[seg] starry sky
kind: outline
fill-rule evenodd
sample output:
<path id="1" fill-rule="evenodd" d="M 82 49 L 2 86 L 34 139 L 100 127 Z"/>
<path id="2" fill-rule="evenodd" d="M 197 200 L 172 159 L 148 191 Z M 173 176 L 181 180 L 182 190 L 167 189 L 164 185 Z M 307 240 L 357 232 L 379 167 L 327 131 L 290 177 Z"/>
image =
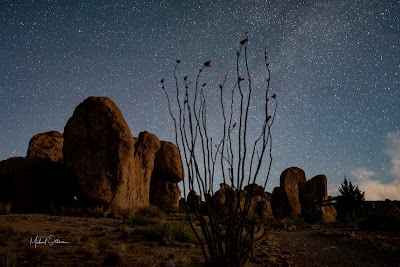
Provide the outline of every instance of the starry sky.
<path id="1" fill-rule="evenodd" d="M 77 105 L 89 96 L 107 96 L 114 100 L 122 112 L 134 136 L 145 130 L 156 134 L 161 140 L 174 141 L 173 123 L 168 114 L 165 96 L 160 89 L 161 77 L 172 86 L 174 64 L 178 57 L 182 62 L 179 73 L 193 77 L 205 60 L 212 60 L 212 67 L 203 78 L 208 82 L 210 104 L 225 74 L 233 72 L 239 42 L 247 30 L 249 37 L 249 59 L 256 82 L 263 74 L 262 63 L 264 46 L 269 51 L 272 75 L 271 89 L 277 93 L 279 101 L 278 115 L 273 130 L 273 166 L 267 189 L 279 186 L 279 174 L 286 168 L 296 166 L 304 170 L 308 179 L 319 174 L 327 174 L 329 194 L 335 195 L 345 175 L 365 191 L 367 199 L 400 199 L 400 0 L 334 0 L 330 1 L 260 0 L 239 1 L 235 0 L 189 1 L 168 0 L 140 1 L 70 0 L 0 0 L 0 161 L 15 156 L 25 156 L 30 138 L 38 133 L 54 130 L 61 132 Z"/>

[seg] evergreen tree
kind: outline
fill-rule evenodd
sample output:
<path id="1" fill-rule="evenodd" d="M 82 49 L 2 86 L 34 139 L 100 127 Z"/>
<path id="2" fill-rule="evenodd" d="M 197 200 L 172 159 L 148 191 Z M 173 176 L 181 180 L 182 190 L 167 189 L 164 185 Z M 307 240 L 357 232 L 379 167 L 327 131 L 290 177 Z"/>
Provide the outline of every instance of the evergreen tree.
<path id="1" fill-rule="evenodd" d="M 336 197 L 336 208 L 339 214 L 346 216 L 352 216 L 354 217 L 360 215 L 365 198 L 364 196 L 365 192 L 361 192 L 358 187 L 358 185 L 354 186 L 350 180 L 347 179 L 345 175 L 344 180 L 339 189 L 340 195 Z"/>

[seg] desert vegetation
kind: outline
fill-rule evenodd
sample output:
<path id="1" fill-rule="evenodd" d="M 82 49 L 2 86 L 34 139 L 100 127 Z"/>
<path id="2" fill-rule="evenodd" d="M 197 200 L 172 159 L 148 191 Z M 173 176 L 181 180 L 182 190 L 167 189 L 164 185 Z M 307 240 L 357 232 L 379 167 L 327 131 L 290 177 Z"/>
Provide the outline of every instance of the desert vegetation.
<path id="1" fill-rule="evenodd" d="M 178 58 L 176 62 L 174 74 L 175 92 L 167 90 L 164 79 L 161 80 L 161 86 L 167 98 L 169 112 L 174 122 L 176 141 L 186 168 L 186 179 L 183 184 L 185 197 L 188 193 L 186 187 L 192 193 L 194 198 L 190 204 L 186 205 L 190 224 L 198 240 L 207 264 L 215 266 L 240 266 L 255 260 L 252 256 L 255 243 L 263 237 L 265 233 L 263 213 L 250 209 L 255 203 L 256 190 L 251 189 L 244 192 L 244 187 L 261 182 L 263 185 L 260 190 L 264 194 L 272 163 L 272 141 L 271 128 L 275 119 L 277 108 L 276 94 L 270 92 L 271 74 L 268 55 L 264 50 L 265 84 L 261 86 L 254 83 L 254 77 L 249 67 L 248 48 L 249 40 L 247 35 L 240 43 L 236 54 L 236 62 L 232 87 L 227 85 L 230 76 L 226 75 L 219 85 L 219 104 L 221 119 L 217 124 L 221 126 L 218 137 L 212 137 L 209 128 L 208 113 L 210 109 L 208 102 L 208 88 L 203 76 L 212 66 L 212 60 L 207 60 L 199 69 L 195 78 L 177 76 L 177 70 L 182 62 Z M 258 135 L 250 141 L 249 124 L 253 117 L 253 108 L 255 101 L 263 103 L 261 122 L 258 125 L 258 129 L 254 128 L 254 120 L 252 131 L 258 131 Z M 215 183 L 220 177 L 226 190 L 223 206 L 217 206 L 212 200 L 215 190 Z M 196 230 L 190 213 L 194 214 L 201 227 L 201 236 Z M 262 91 L 263 99 L 256 99 L 255 90 Z M 264 177 L 260 179 L 262 167 L 267 170 Z M 267 157 L 269 163 L 263 165 Z M 204 237 L 205 244 L 201 243 Z"/>

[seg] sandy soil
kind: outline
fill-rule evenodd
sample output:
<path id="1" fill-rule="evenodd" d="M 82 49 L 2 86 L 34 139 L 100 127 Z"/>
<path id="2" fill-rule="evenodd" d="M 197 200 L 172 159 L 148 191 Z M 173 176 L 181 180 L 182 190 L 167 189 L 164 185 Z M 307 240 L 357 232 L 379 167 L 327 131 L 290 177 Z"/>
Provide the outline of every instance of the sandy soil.
<path id="1" fill-rule="evenodd" d="M 142 236 L 135 233 L 135 226 L 129 226 L 120 219 L 67 217 L 36 214 L 0 215 L 0 266 L 103 266 L 107 265 L 128 266 L 199 266 L 203 260 L 201 251 L 195 243 L 175 242 L 164 244 L 157 242 L 144 240 Z M 262 266 L 400 266 L 400 233 L 394 233 L 358 232 L 347 229 L 323 228 L 313 226 L 306 229 L 291 231 L 283 229 L 272 229 L 263 241 L 256 248 L 256 253 L 263 262 Z M 184 220 L 184 216 L 173 215 L 165 219 L 171 222 Z M 46 241 L 53 241 L 53 245 L 40 243 L 45 241 L 46 237 L 51 237 Z"/>

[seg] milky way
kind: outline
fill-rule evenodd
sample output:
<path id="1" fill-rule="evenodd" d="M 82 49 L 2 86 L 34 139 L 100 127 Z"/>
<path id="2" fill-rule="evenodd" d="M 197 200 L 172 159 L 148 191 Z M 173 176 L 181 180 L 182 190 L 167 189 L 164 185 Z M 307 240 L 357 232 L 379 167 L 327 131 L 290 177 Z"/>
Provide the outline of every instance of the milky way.
<path id="1" fill-rule="evenodd" d="M 212 59 L 213 66 L 207 77 L 211 94 L 222 80 L 225 74 L 234 70 L 236 49 L 245 32 L 249 33 L 250 61 L 255 79 L 262 75 L 261 65 L 264 47 L 269 51 L 272 71 L 272 88 L 278 95 L 280 105 L 274 131 L 273 170 L 268 186 L 269 190 L 279 184 L 279 175 L 286 167 L 297 166 L 304 169 L 308 179 L 320 173 L 327 174 L 331 194 L 336 194 L 336 190 L 345 175 L 364 187 L 371 198 L 400 197 L 400 166 L 400 1 L 343 1 L 137 1 L 12 1 L 2 0 L 0 4 L 0 161 L 13 156 L 25 156 L 30 138 L 37 133 L 56 130 L 61 132 L 76 106 L 89 96 L 106 95 L 116 102 L 135 136 L 145 130 L 152 132 L 162 140 L 174 141 L 172 120 L 168 116 L 166 100 L 159 83 L 162 77 L 171 82 L 175 59 L 182 59 L 181 74 L 193 75 L 205 60 Z"/>

